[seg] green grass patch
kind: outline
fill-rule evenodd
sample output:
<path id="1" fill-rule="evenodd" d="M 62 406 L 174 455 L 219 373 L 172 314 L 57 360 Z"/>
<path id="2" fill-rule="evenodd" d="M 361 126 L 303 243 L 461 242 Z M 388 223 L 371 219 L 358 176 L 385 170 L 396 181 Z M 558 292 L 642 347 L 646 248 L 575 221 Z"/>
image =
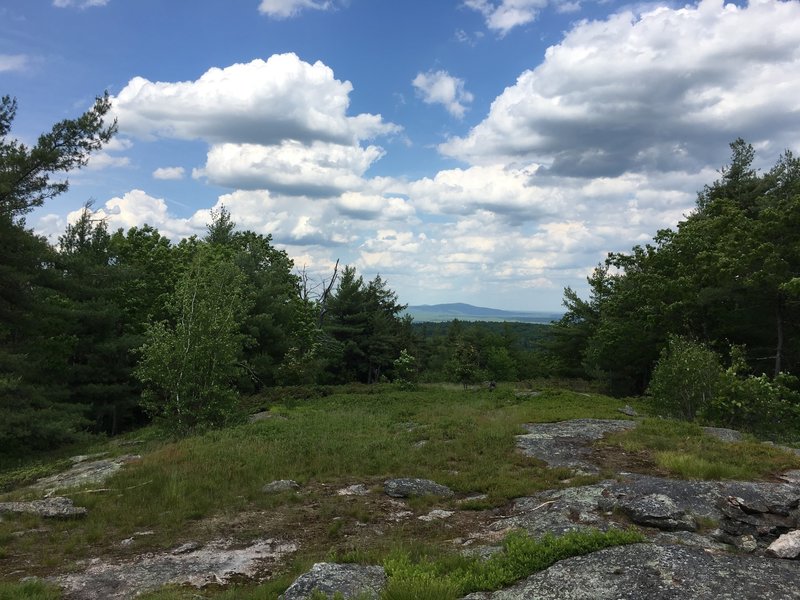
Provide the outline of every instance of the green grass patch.
<path id="1" fill-rule="evenodd" d="M 56 587 L 44 583 L 40 581 L 28 581 L 20 583 L 6 583 L 0 582 L 0 600 L 59 600 L 62 596 L 61 591 Z"/>
<path id="2" fill-rule="evenodd" d="M 503 550 L 485 561 L 458 555 L 452 555 L 431 560 L 416 560 L 407 554 L 394 555 L 385 561 L 389 582 L 383 600 L 430 599 L 445 600 L 454 599 L 473 592 L 498 590 L 542 570 L 563 559 L 593 552 L 607 547 L 644 541 L 644 536 L 633 530 L 611 530 L 604 532 L 594 530 L 584 532 L 572 532 L 560 537 L 548 535 L 538 539 L 519 533 L 509 535 L 504 542 Z"/>
<path id="3" fill-rule="evenodd" d="M 699 425 L 683 421 L 659 419 L 645 419 L 634 429 L 609 435 L 602 443 L 621 448 L 628 452 L 647 452 L 659 467 L 680 478 L 711 480 L 736 479 L 744 480 L 761 479 L 791 469 L 800 468 L 800 458 L 779 448 L 751 440 L 735 442 L 724 442 L 705 433 Z"/>

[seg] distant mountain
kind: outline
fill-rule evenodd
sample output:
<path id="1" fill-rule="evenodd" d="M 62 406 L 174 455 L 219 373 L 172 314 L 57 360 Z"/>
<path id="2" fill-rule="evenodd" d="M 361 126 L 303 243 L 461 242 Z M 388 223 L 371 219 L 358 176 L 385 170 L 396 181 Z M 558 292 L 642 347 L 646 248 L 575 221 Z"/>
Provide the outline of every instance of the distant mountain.
<path id="1" fill-rule="evenodd" d="M 408 306 L 405 313 L 411 315 L 415 322 L 442 322 L 457 319 L 467 321 L 505 321 L 535 323 L 548 323 L 561 318 L 563 313 L 539 311 L 509 311 L 475 306 L 463 303 Z"/>

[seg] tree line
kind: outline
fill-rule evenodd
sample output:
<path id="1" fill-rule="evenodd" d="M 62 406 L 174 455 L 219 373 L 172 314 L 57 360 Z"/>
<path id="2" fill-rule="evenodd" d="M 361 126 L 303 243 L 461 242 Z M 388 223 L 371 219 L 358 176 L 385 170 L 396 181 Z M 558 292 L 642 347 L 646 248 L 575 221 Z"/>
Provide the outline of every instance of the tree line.
<path id="1" fill-rule="evenodd" d="M 731 144 L 731 163 L 720 170 L 720 178 L 699 192 L 694 211 L 674 228 L 658 231 L 652 244 L 634 247 L 630 252 L 609 254 L 588 279 L 590 294 L 585 300 L 568 287 L 564 295 L 565 316 L 552 329 L 549 349 L 561 372 L 601 380 L 614 394 L 658 393 L 665 406 L 685 405 L 676 411 L 687 417 L 701 416 L 734 423 L 768 426 L 770 417 L 783 410 L 783 423 L 798 423 L 797 376 L 800 366 L 800 161 L 787 150 L 770 170 L 762 172 L 754 168 L 755 150 L 740 138 Z M 685 401 L 668 400 L 667 388 L 685 394 Z M 685 381 L 698 381 L 694 390 L 686 390 Z M 729 374 L 729 379 L 721 383 L 715 372 Z M 704 398 L 692 409 L 694 395 Z M 737 413 L 743 418 L 730 420 Z"/>
<path id="2" fill-rule="evenodd" d="M 60 122 L 29 148 L 10 137 L 17 102 L 6 96 L 0 102 L 0 421 L 0 454 L 19 454 L 50 449 L 92 433 L 116 434 L 156 419 L 176 433 L 222 424 L 236 415 L 237 398 L 272 386 L 397 381 L 412 384 L 422 378 L 474 382 L 486 378 L 512 380 L 532 369 L 524 356 L 535 336 L 507 325 L 502 332 L 458 323 L 416 331 L 395 293 L 379 275 L 366 282 L 353 266 L 335 267 L 325 281 L 312 282 L 268 236 L 238 229 L 225 208 L 212 212 L 205 234 L 173 242 L 150 225 L 109 231 L 106 221 L 96 218 L 88 204 L 53 245 L 26 226 L 25 215 L 68 189 L 68 181 L 57 178 L 79 168 L 116 133 L 116 123 L 107 122 L 110 100 L 104 95 L 80 118 Z"/>

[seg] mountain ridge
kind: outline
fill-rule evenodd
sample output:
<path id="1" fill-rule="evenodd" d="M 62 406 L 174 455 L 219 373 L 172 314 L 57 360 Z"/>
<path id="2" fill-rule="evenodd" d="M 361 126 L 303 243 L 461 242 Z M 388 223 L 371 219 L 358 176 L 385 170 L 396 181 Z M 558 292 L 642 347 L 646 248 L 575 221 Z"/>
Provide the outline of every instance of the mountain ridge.
<path id="1" fill-rule="evenodd" d="M 441 304 L 428 304 L 408 306 L 404 312 L 409 315 L 417 322 L 441 322 L 456 319 L 470 321 L 503 321 L 537 323 L 548 323 L 561 317 L 562 313 L 554 311 L 513 311 L 477 306 L 465 303 L 445 303 Z"/>

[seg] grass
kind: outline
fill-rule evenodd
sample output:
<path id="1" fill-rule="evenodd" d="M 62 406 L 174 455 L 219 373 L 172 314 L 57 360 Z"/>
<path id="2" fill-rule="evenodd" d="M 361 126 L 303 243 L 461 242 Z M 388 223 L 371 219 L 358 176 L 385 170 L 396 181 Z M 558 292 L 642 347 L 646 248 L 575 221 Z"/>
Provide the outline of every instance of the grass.
<path id="1" fill-rule="evenodd" d="M 498 590 L 548 567 L 560 560 L 593 552 L 611 546 L 643 542 L 644 538 L 640 533 L 630 530 L 625 531 L 613 529 L 605 532 L 595 531 L 571 532 L 559 537 L 548 535 L 536 540 L 522 533 L 511 534 L 504 541 L 503 550 L 484 561 L 459 555 L 450 555 L 431 560 L 416 560 L 406 554 L 390 557 L 385 563 L 389 580 L 383 600 L 410 600 L 424 598 L 443 600 L 456 599 L 473 592 Z"/>
<path id="2" fill-rule="evenodd" d="M 0 600 L 59 600 L 62 595 L 58 588 L 39 581 L 28 581 L 20 583 L 6 583 L 0 582 Z"/>
<path id="3" fill-rule="evenodd" d="M 390 386 L 370 386 L 303 400 L 295 398 L 270 406 L 274 418 L 188 437 L 179 441 L 155 440 L 152 428 L 143 433 L 147 443 L 134 449 L 144 455 L 141 461 L 130 464 L 106 483 L 69 492 L 76 504 L 88 508 L 88 516 L 81 520 L 58 522 L 29 517 L 10 517 L 0 523 L 0 579 L 20 560 L 30 565 L 31 575 L 68 569 L 75 561 L 103 553 L 122 558 L 146 551 L 168 549 L 191 538 L 204 542 L 235 521 L 237 538 L 244 542 L 264 533 L 255 524 L 239 525 L 239 514 L 265 512 L 290 515 L 285 524 L 271 523 L 270 534 L 294 535 L 297 524 L 305 519 L 321 519 L 321 534 L 311 552 L 322 556 L 339 547 L 356 522 L 368 522 L 372 516 L 325 491 L 336 486 L 364 482 L 376 489 L 389 477 L 423 477 L 448 485 L 460 496 L 484 492 L 489 498 L 473 508 L 482 509 L 501 506 L 513 498 L 562 485 L 568 471 L 547 469 L 538 461 L 515 452 L 514 434 L 522 433 L 521 423 L 585 417 L 617 417 L 618 402 L 605 396 L 550 390 L 535 397 L 516 397 L 511 388 L 475 392 L 431 387 L 415 391 L 400 391 Z M 265 495 L 260 488 L 273 479 L 294 479 L 303 485 L 299 494 Z M 36 492 L 20 490 L 5 494 L 3 499 L 33 499 Z M 436 500 L 419 498 L 411 503 L 412 510 L 424 510 Z M 133 543 L 123 549 L 118 542 L 146 530 L 155 534 L 134 537 Z M 312 516 L 301 513 L 306 502 L 318 505 Z M 10 534 L 32 528 L 44 531 L 20 536 Z M 413 528 L 400 536 L 418 536 L 421 530 Z M 109 443 L 107 449 L 119 454 L 119 447 Z M 110 491 L 93 493 L 99 487 Z M 51 472 L 49 464 L 40 472 Z"/>
<path id="4" fill-rule="evenodd" d="M 750 440 L 735 442 L 724 442 L 705 433 L 699 425 L 681 421 L 658 419 L 644 419 L 637 428 L 608 436 L 602 444 L 617 447 L 629 453 L 646 453 L 655 465 L 674 476 L 685 479 L 720 480 L 749 480 L 766 478 L 787 470 L 800 468 L 800 458 L 779 448 Z"/>

